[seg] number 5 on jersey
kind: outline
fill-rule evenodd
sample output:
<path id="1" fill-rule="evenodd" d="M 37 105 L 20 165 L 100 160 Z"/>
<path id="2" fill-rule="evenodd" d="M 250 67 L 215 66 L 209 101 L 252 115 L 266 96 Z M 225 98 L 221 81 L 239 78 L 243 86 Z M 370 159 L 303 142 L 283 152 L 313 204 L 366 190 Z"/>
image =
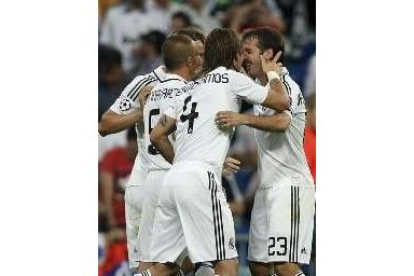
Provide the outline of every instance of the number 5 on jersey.
<path id="1" fill-rule="evenodd" d="M 150 135 L 153 129 L 152 122 L 152 117 L 160 114 L 160 109 L 151 109 L 149 113 L 149 120 L 148 124 L 149 128 L 149 135 Z M 158 150 L 151 144 L 149 144 L 148 149 L 148 153 L 152 155 L 155 155 L 160 154 Z"/>
<path id="2" fill-rule="evenodd" d="M 199 115 L 199 113 L 195 111 L 197 106 L 197 102 L 193 102 L 191 105 L 191 110 L 189 114 L 184 115 L 184 113 L 187 109 L 187 106 L 190 101 L 191 101 L 192 97 L 190 96 L 188 96 L 184 101 L 183 113 L 180 117 L 181 122 L 185 123 L 188 119 L 189 123 L 187 133 L 191 135 L 193 131 L 194 121 Z"/>

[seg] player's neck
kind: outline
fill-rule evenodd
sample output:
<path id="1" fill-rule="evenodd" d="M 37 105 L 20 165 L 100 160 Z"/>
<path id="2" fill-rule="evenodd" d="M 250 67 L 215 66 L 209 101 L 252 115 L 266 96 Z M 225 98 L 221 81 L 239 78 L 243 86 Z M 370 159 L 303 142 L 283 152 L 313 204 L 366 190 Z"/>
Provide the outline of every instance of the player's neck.
<path id="1" fill-rule="evenodd" d="M 167 70 L 167 73 L 174 74 L 175 74 L 182 77 L 183 78 L 187 81 L 191 80 L 192 76 L 190 72 L 185 68 L 179 68 L 181 69 L 171 70 Z"/>

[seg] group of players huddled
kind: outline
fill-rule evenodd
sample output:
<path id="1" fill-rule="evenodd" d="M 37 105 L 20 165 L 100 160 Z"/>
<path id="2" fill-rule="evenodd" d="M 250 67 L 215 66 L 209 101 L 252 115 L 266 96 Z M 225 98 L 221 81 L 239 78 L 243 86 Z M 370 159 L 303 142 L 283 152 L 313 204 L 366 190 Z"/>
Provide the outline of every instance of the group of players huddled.
<path id="1" fill-rule="evenodd" d="M 232 30 L 217 27 L 207 37 L 197 28 L 186 28 L 171 34 L 162 45 L 163 65 L 145 75 L 138 76 L 126 86 L 121 95 L 105 113 L 99 123 L 99 133 L 104 136 L 136 125 L 139 150 L 125 194 L 126 228 L 130 268 L 139 276 L 173 276 L 194 269 L 196 276 L 236 276 L 238 266 L 234 222 L 221 185 L 222 170 L 238 170 L 239 161 L 226 157 L 235 128 L 240 125 L 246 125 L 255 129 L 255 136 L 258 147 L 260 184 L 255 196 L 250 228 L 248 256 L 250 271 L 253 276 L 295 276 L 304 275 L 299 265 L 309 263 L 313 236 L 315 205 L 315 189 L 303 149 L 303 142 L 306 114 L 305 103 L 299 87 L 291 77 L 283 64 L 284 38 L 272 28 L 265 27 L 246 31 L 240 39 Z M 254 104 L 254 114 L 239 113 L 243 100 Z"/>

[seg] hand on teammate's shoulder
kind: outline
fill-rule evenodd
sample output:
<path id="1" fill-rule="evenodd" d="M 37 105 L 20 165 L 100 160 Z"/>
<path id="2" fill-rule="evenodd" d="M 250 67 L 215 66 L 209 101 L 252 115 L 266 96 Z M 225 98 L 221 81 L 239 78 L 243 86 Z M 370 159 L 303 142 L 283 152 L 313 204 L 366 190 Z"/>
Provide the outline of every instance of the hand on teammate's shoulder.
<path id="1" fill-rule="evenodd" d="M 138 96 L 141 108 L 143 108 L 144 107 L 148 97 L 150 94 L 153 88 L 153 86 L 146 86 L 142 88 Z"/>

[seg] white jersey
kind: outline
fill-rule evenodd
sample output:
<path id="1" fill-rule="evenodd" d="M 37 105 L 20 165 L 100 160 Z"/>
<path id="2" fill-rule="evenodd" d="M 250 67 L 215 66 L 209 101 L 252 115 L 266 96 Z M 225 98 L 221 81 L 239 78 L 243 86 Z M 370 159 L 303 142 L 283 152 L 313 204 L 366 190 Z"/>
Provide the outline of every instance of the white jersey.
<path id="1" fill-rule="evenodd" d="M 303 147 L 304 130 L 306 121 L 306 111 L 304 99 L 297 83 L 291 78 L 287 69 L 284 67 L 281 76 L 281 80 L 285 86 L 290 98 L 291 104 L 289 111 L 292 117 L 289 128 L 284 132 L 279 133 L 263 131 L 255 129 L 255 135 L 258 145 L 258 169 L 260 177 L 260 186 L 265 187 L 280 183 L 285 183 L 285 179 L 289 183 L 296 182 L 302 183 L 306 186 L 313 183 L 309 168 L 306 159 Z M 255 114 L 260 116 L 265 115 L 275 115 L 277 111 L 255 104 L 254 109 Z"/>
<path id="2" fill-rule="evenodd" d="M 118 98 L 110 108 L 114 112 L 118 114 L 128 114 L 140 108 L 138 96 L 141 90 L 145 86 L 154 86 L 165 79 L 165 73 L 161 65 L 149 74 L 138 76 L 126 86 Z M 135 182 L 136 170 L 146 170 L 148 163 L 148 152 L 145 147 L 144 132 L 144 125 L 142 121 L 136 124 L 138 151 L 131 176 L 127 186 L 134 186 L 144 184 Z"/>
<path id="3" fill-rule="evenodd" d="M 183 90 L 180 90 L 188 83 L 180 75 L 165 73 L 165 79 L 155 86 L 151 92 L 151 93 L 144 108 L 144 114 L 143 118 L 145 129 L 145 150 L 148 154 L 148 171 L 157 170 L 170 170 L 171 164 L 167 162 L 155 147 L 151 144 L 150 135 L 152 130 L 158 122 L 161 116 L 166 110 L 175 98 L 183 94 Z M 170 141 L 174 146 L 175 141 L 170 137 Z"/>
<path id="4" fill-rule="evenodd" d="M 189 83 L 183 90 L 189 90 L 188 93 L 178 98 L 173 105 L 172 104 L 164 114 L 177 120 L 176 143 L 174 163 L 185 161 L 195 161 L 207 163 L 212 166 L 216 171 L 217 175 L 221 175 L 221 170 L 224 160 L 229 148 L 230 142 L 234 129 L 224 131 L 219 129 L 215 121 L 216 114 L 220 111 L 233 111 L 238 112 L 241 106 L 241 99 L 244 99 L 254 104 L 261 104 L 265 100 L 268 93 L 268 89 L 255 83 L 248 77 L 233 70 L 219 67 L 198 80 Z"/>

